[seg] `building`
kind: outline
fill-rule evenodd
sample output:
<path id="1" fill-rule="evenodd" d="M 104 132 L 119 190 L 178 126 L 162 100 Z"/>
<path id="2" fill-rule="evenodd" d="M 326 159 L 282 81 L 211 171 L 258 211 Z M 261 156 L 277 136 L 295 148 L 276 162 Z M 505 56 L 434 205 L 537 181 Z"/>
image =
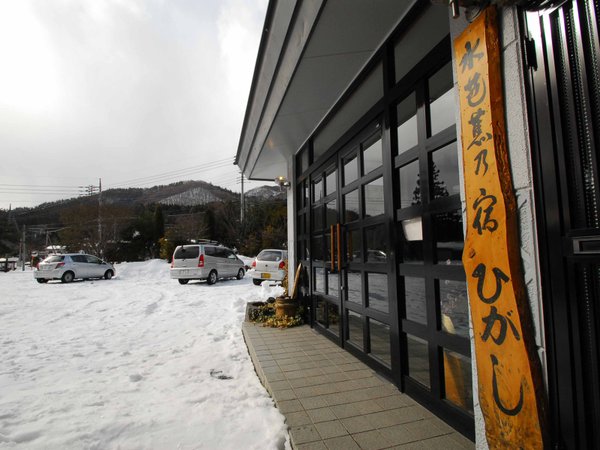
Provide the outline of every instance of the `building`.
<path id="1" fill-rule="evenodd" d="M 236 160 L 249 179 L 288 181 L 289 262 L 305 267 L 304 291 L 312 326 L 361 359 L 478 444 L 486 447 L 486 428 L 494 421 L 482 413 L 477 386 L 487 387 L 471 358 L 479 338 L 469 312 L 475 300 L 468 294 L 475 272 L 468 278 L 462 263 L 465 231 L 471 227 L 465 168 L 465 137 L 458 84 L 461 64 L 452 46 L 478 14 L 479 7 L 459 8 L 459 16 L 444 1 L 270 0 Z M 490 61 L 500 67 L 504 113 L 509 171 L 502 175 L 513 184 L 519 263 L 525 294 L 525 307 L 532 320 L 522 326 L 535 345 L 533 359 L 541 364 L 541 404 L 547 403 L 546 445 L 558 448 L 600 448 L 600 311 L 600 198 L 596 141 L 600 136 L 598 1 L 507 1 L 498 9 L 499 61 Z M 490 334 L 504 333 L 512 323 L 505 318 Z"/>

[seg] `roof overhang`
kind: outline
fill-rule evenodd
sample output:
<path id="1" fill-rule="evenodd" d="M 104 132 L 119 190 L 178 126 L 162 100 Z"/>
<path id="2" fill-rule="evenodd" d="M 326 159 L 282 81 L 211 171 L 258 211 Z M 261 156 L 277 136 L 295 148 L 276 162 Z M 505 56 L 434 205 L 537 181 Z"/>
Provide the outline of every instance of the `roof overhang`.
<path id="1" fill-rule="evenodd" d="M 249 179 L 273 180 L 277 176 L 287 174 L 287 162 L 303 145 L 407 12 L 419 0 L 311 0 L 270 0 L 235 163 Z"/>

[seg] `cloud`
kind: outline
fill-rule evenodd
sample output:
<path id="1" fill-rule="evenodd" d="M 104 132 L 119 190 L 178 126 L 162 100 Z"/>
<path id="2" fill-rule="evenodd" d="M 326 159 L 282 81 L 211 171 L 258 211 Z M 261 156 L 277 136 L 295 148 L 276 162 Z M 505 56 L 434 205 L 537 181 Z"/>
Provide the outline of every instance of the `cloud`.
<path id="1" fill-rule="evenodd" d="M 15 10 L 12 27 L 0 36 L 10 40 L 12 51 L 5 63 L 15 64 L 11 77 L 21 83 L 11 104 L 0 102 L 0 122 L 10 125 L 0 130 L 0 146 L 7 157 L 0 170 L 0 177 L 28 185 L 30 178 L 58 174 L 76 175 L 89 183 L 101 177 L 109 184 L 198 164 L 235 155 L 266 9 L 266 0 L 224 0 L 219 2 L 191 0 L 57 0 L 46 1 L 0 0 L 0 18 Z M 233 166 L 209 175 L 234 179 L 237 169 Z M 0 207 L 5 207 L 7 198 L 0 194 Z M 29 40 L 18 39 L 30 35 Z"/>

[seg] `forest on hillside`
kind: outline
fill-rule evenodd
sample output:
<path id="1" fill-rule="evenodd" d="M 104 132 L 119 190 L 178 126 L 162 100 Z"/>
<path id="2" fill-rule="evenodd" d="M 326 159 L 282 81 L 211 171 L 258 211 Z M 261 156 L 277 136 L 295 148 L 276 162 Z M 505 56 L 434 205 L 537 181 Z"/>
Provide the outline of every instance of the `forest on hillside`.
<path id="1" fill-rule="evenodd" d="M 250 256 L 256 255 L 262 248 L 283 248 L 287 242 L 287 212 L 285 200 L 255 201 L 247 202 L 243 222 L 241 218 L 239 200 L 226 200 L 193 206 L 167 205 L 158 203 L 125 205 L 121 204 L 100 204 L 93 202 L 81 202 L 65 206 L 50 217 L 44 217 L 42 213 L 21 215 L 0 210 L 0 257 L 17 256 L 24 241 L 26 255 L 43 250 L 49 245 L 64 246 L 66 251 L 75 252 L 82 251 L 100 256 L 110 261 L 136 261 L 154 258 L 170 259 L 175 246 L 199 239 L 211 239 L 235 249 L 240 253 Z"/>

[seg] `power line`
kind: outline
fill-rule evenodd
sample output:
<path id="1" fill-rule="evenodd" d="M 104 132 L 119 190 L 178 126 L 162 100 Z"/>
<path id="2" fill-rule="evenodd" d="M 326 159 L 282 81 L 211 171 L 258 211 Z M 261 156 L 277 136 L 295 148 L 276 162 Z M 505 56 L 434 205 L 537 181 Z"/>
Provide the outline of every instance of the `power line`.
<path id="1" fill-rule="evenodd" d="M 163 179 L 192 175 L 192 174 L 204 172 L 208 170 L 212 170 L 230 165 L 232 165 L 233 159 L 232 157 L 213 161 L 203 164 L 180 169 L 137 178 L 115 183 L 110 185 L 110 188 L 114 188 L 134 183 L 139 185 L 144 184 L 148 184 Z"/>

